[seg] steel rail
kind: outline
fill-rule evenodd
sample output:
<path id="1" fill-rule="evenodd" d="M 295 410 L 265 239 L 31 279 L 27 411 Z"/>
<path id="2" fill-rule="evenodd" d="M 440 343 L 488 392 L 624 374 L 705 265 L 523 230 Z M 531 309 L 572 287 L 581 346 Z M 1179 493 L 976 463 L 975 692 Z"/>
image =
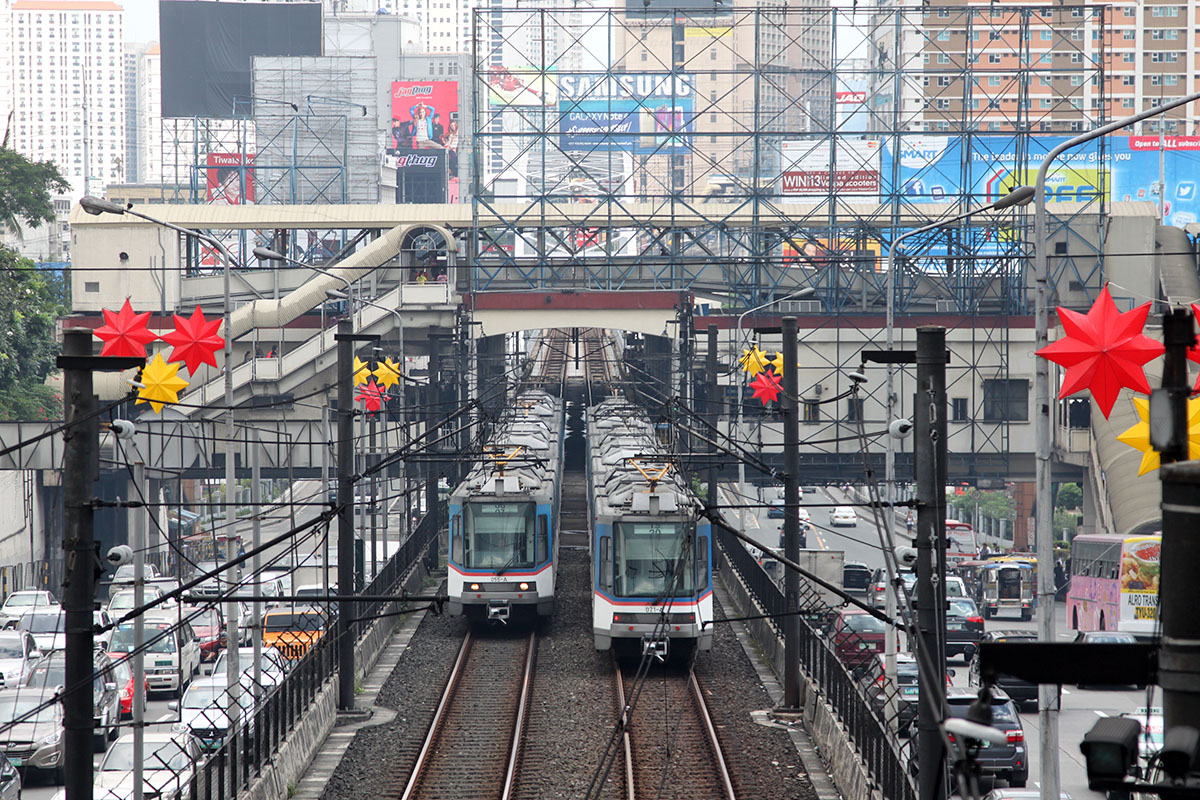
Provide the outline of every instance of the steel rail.
<path id="1" fill-rule="evenodd" d="M 689 676 L 689 682 L 692 688 L 700 717 L 709 738 L 718 772 L 718 776 L 725 793 L 726 800 L 736 800 L 736 796 L 726 761 L 713 723 L 694 671 L 690 671 Z"/>
<path id="2" fill-rule="evenodd" d="M 505 783 L 501 796 L 501 800 L 511 800 L 518 765 L 520 748 L 522 744 L 525 722 L 525 717 L 529 693 L 532 682 L 534 659 L 536 648 L 536 632 L 530 632 L 529 643 L 517 714 L 514 727 L 514 734 L 505 776 Z"/>
<path id="3" fill-rule="evenodd" d="M 636 793 L 634 781 L 631 741 L 629 730 L 630 722 L 630 709 L 625 698 L 623 674 L 619 664 L 613 656 L 613 663 L 620 714 L 620 721 L 622 733 L 622 742 L 621 746 L 624 754 L 626 790 L 626 800 L 636 800 Z"/>
<path id="4" fill-rule="evenodd" d="M 454 690 L 462 673 L 462 669 L 471 648 L 472 640 L 469 630 L 466 635 L 446 687 L 423 745 L 402 796 L 402 800 L 412 800 L 412 794 L 418 784 L 436 740 L 447 709 L 454 695 Z"/>

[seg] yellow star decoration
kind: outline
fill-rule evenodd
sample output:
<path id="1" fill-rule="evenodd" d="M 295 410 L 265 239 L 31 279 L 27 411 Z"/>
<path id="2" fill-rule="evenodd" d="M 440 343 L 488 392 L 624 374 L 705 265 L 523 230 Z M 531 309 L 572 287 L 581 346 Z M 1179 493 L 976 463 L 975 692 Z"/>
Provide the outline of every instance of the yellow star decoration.
<path id="1" fill-rule="evenodd" d="M 1149 398 L 1134 396 L 1133 402 L 1140 421 L 1116 437 L 1119 441 L 1143 453 L 1138 475 L 1143 475 L 1160 467 L 1160 454 L 1151 447 L 1149 429 Z M 1200 459 L 1200 398 L 1188 400 L 1188 421 L 1189 459 Z"/>
<path id="2" fill-rule="evenodd" d="M 156 414 L 160 413 L 164 404 L 173 404 L 179 401 L 179 393 L 188 386 L 189 382 L 177 374 L 181 365 L 177 363 L 167 363 L 159 352 L 148 365 L 143 368 L 140 381 L 143 385 L 134 404 L 149 403 Z"/>
<path id="3" fill-rule="evenodd" d="M 739 360 L 744 372 L 748 372 L 751 376 L 755 376 L 760 372 L 764 371 L 768 363 L 765 352 L 760 349 L 756 344 L 751 350 L 743 350 L 743 355 Z"/>
<path id="4" fill-rule="evenodd" d="M 371 374 L 368 363 L 355 356 L 353 364 L 353 375 L 354 385 L 357 386 L 367 383 Z"/>
<path id="5" fill-rule="evenodd" d="M 777 352 L 775 358 L 767 363 L 774 369 L 776 376 L 783 376 L 784 360 L 781 352 Z M 797 362 L 797 368 L 799 365 Z"/>
<path id="6" fill-rule="evenodd" d="M 384 362 L 378 362 L 378 366 L 373 373 L 377 380 L 379 385 L 385 390 L 399 383 L 402 369 L 401 365 L 393 361 L 390 357 L 386 357 Z"/>

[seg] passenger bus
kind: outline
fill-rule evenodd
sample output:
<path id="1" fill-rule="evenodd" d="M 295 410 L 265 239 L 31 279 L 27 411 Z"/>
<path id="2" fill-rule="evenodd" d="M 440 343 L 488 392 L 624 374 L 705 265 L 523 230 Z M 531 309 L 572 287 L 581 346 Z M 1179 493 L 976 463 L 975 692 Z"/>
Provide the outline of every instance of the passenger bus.
<path id="1" fill-rule="evenodd" d="M 978 554 L 975 533 L 972 526 L 968 523 L 948 518 L 945 522 L 945 529 L 947 544 L 946 560 L 948 565 L 952 566 L 961 562 L 976 559 Z"/>
<path id="2" fill-rule="evenodd" d="M 1068 618 L 1073 629 L 1082 631 L 1103 630 L 1125 631 L 1140 637 L 1150 637 L 1155 631 L 1158 619 L 1158 601 L 1161 534 L 1128 536 L 1110 535 L 1080 535 L 1073 538 L 1071 550 L 1070 582 L 1067 594 Z"/>

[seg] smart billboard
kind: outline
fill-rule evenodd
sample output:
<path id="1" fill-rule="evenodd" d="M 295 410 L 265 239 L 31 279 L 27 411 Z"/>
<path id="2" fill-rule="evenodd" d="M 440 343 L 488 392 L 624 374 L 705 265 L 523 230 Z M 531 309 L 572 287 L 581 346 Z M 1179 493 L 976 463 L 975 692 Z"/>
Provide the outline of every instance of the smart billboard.
<path id="1" fill-rule="evenodd" d="M 614 75 L 559 75 L 559 145 L 562 150 L 576 152 L 627 152 L 645 155 L 656 153 L 678 153 L 691 150 L 694 119 L 694 85 L 692 76 L 649 73 L 631 73 Z"/>

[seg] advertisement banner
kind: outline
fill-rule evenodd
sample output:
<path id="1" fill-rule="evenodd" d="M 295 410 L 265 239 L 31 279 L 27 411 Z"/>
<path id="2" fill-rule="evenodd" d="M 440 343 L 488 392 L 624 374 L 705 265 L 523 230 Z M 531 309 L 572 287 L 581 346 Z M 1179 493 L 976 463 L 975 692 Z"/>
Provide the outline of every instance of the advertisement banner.
<path id="1" fill-rule="evenodd" d="M 891 178 L 894 167 L 900 179 L 893 189 L 911 203 L 940 203 L 967 193 L 980 201 L 995 200 L 1020 185 L 1032 185 L 1045 154 L 1068 137 L 1055 135 L 1018 137 L 1012 134 L 974 135 L 970 137 L 921 135 L 901 136 L 898 149 L 890 138 L 883 140 L 881 166 L 885 195 L 893 191 Z M 1047 202 L 1087 201 L 1095 198 L 1102 186 L 1109 201 L 1157 201 L 1153 186 L 1159 181 L 1158 136 L 1109 136 L 1103 155 L 1095 141 L 1061 154 L 1047 173 Z M 1196 176 L 1200 162 L 1200 136 L 1166 136 L 1163 158 L 1164 211 L 1168 225 L 1180 227 L 1196 222 L 1200 211 Z M 1022 166 L 1018 167 L 1017 151 L 1021 151 Z"/>
<path id="2" fill-rule="evenodd" d="M 255 203 L 254 176 L 254 154 L 246 154 L 244 167 L 241 153 L 209 153 L 206 159 L 206 192 L 207 202 L 211 204 L 241 205 Z"/>
<path id="3" fill-rule="evenodd" d="M 394 81 L 392 85 L 391 110 L 392 117 L 390 151 L 401 149 L 443 148 L 457 152 L 459 133 L 459 108 L 458 85 L 457 81 Z"/>
<path id="4" fill-rule="evenodd" d="M 674 100 L 652 98 L 643 100 L 591 100 L 562 103 L 560 107 L 560 146 L 563 151 L 586 152 L 626 151 L 637 154 L 676 153 L 690 149 L 694 118 L 692 99 Z"/>
<path id="5" fill-rule="evenodd" d="M 558 104 L 558 96 L 557 77 L 553 68 L 539 70 L 532 67 L 517 67 L 511 68 L 497 66 L 488 68 L 486 74 L 489 90 L 489 105 L 504 107 L 541 107 L 556 108 Z"/>
<path id="6" fill-rule="evenodd" d="M 399 149 L 396 154 L 396 203 L 401 204 L 443 204 L 448 202 L 448 188 L 446 159 L 447 153 L 444 149 Z"/>
<path id="7" fill-rule="evenodd" d="M 1147 536 L 1125 538 L 1122 552 L 1120 568 L 1120 587 L 1121 601 L 1119 630 L 1133 630 L 1138 622 L 1151 627 L 1158 618 L 1158 601 L 1160 574 L 1161 536 Z"/>
<path id="8" fill-rule="evenodd" d="M 808 140 L 790 140 L 781 143 L 783 171 L 781 177 L 781 192 L 785 199 L 826 195 L 831 191 L 841 194 L 878 198 L 881 190 L 880 161 L 880 142 L 875 139 L 838 139 L 835 150 L 829 138 Z M 830 169 L 834 151 L 836 154 L 836 168 Z"/>

